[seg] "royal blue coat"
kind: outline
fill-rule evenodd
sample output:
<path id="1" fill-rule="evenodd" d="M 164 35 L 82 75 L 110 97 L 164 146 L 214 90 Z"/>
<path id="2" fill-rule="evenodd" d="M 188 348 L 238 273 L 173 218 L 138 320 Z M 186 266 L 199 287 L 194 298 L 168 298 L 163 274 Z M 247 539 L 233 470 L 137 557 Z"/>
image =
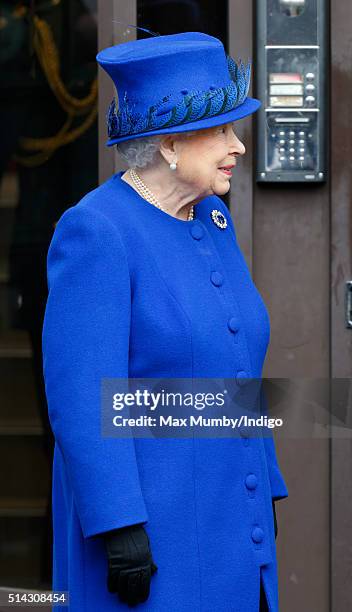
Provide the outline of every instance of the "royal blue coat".
<path id="1" fill-rule="evenodd" d="M 101 436 L 100 379 L 120 377 L 193 377 L 232 378 L 240 384 L 244 377 L 260 378 L 271 331 L 267 310 L 253 282 L 237 242 L 234 225 L 225 204 L 217 196 L 207 197 L 196 205 L 194 221 L 179 220 L 145 201 L 117 173 L 66 211 L 59 219 L 48 251 L 47 266 L 49 292 L 43 327 L 43 362 L 50 421 L 56 441 L 53 466 L 54 590 L 70 591 L 70 612 L 113 612 L 130 609 L 106 589 L 107 559 L 100 533 L 143 521 L 158 571 L 152 576 L 150 598 L 137 608 L 150 612 L 258 612 L 261 578 L 271 612 L 278 612 L 278 589 L 272 501 L 289 496 L 277 462 L 273 439 L 266 437 L 202 439 L 118 439 Z M 228 227 L 222 230 L 211 220 L 211 210 L 218 209 L 227 217 Z"/>

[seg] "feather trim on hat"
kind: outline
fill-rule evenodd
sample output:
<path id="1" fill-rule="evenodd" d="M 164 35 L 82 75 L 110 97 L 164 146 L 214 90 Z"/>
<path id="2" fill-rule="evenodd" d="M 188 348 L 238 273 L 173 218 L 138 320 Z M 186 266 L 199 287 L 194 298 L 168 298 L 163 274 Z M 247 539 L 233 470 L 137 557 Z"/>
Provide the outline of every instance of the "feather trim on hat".
<path id="1" fill-rule="evenodd" d="M 206 91 L 180 92 L 183 94 L 181 100 L 175 105 L 172 101 L 172 94 L 166 96 L 148 109 L 145 115 L 134 111 L 134 105 L 130 102 L 126 93 L 119 108 L 117 109 L 115 97 L 110 104 L 107 115 L 108 135 L 110 139 L 181 125 L 210 117 L 217 116 L 230 111 L 241 105 L 245 100 L 249 91 L 251 72 L 251 61 L 245 66 L 240 59 L 238 65 L 231 57 L 227 56 L 228 67 L 231 78 L 231 82 L 228 86 L 217 88 L 212 87 Z"/>

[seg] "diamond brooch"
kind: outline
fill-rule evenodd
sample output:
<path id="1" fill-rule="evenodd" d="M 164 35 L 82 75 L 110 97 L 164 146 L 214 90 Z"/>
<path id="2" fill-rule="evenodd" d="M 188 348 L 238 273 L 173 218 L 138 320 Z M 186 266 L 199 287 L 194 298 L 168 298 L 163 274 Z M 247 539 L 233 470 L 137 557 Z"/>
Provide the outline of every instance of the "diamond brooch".
<path id="1" fill-rule="evenodd" d="M 227 221 L 225 217 L 222 212 L 214 208 L 211 212 L 211 217 L 213 222 L 221 229 L 225 229 L 227 226 Z"/>

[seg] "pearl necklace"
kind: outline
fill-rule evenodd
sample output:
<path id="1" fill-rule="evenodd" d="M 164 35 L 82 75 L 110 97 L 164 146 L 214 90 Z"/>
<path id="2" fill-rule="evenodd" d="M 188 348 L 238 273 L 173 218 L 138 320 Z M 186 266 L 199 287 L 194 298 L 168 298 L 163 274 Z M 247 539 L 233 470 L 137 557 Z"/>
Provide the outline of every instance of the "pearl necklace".
<path id="1" fill-rule="evenodd" d="M 150 203 L 154 205 L 164 212 L 166 212 L 162 207 L 160 203 L 154 195 L 148 188 L 136 172 L 134 168 L 130 168 L 129 171 L 130 176 L 137 190 L 143 198 L 144 198 Z M 194 206 L 192 206 L 188 214 L 188 221 L 194 220 Z"/>

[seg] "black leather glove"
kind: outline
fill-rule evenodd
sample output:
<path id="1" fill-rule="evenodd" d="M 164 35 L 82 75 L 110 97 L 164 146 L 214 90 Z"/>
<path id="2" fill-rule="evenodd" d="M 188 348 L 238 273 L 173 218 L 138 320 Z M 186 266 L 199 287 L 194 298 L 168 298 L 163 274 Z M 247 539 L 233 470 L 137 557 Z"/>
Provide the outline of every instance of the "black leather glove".
<path id="1" fill-rule="evenodd" d="M 121 601 L 133 606 L 145 601 L 149 598 L 151 577 L 158 569 L 153 560 L 152 557 L 148 535 L 141 524 L 136 524 L 104 533 L 104 538 L 108 559 L 108 570 L 107 587 L 110 593 L 117 593 Z"/>
<path id="2" fill-rule="evenodd" d="M 278 531 L 277 520 L 275 506 L 275 502 L 272 498 L 272 505 L 273 513 L 274 525 L 275 539 L 276 541 Z"/>

